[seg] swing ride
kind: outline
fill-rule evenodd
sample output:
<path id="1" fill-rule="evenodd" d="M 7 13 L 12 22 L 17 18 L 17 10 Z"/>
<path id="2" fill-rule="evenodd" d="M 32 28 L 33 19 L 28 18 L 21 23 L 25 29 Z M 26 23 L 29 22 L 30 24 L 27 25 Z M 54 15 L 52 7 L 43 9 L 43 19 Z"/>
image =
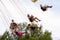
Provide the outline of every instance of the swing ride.
<path id="1" fill-rule="evenodd" d="M 16 30 L 16 28 L 13 29 L 14 31 L 13 33 L 15 32 L 18 38 L 18 36 L 22 36 L 22 34 L 24 34 L 25 32 L 24 33 L 23 32 L 20 32 L 19 31 L 17 32 L 17 31 L 15 31 Z M 52 8 L 52 6 L 46 6 L 46 7 L 43 7 L 42 5 L 40 5 L 41 8 L 43 11 L 46 11 L 47 10 L 47 8 Z M 15 5 L 14 6 L 17 6 L 15 8 L 17 7 L 18 9 L 22 12 L 22 15 L 24 15 L 23 11 L 20 10 L 20 8 L 18 8 L 18 5 L 14 2 L 12 4 L 14 4 L 15 3 Z M 38 0 L 31 0 L 32 2 L 37 2 Z M 10 20 L 12 18 L 10 17 L 10 19 L 7 20 Z M 3 6 L 6 6 L 1 2 L 3 4 Z M 14 38 L 12 40 L 14 40 Z M 6 18 L 5 18 L 6 21 Z M 3 15 L 5 15 L 3 14 Z M 24 19 L 26 19 L 24 18 Z M 8 25 L 8 23 L 7 24 Z M 10 1 L 11 2 L 11 1 Z M 7 9 L 7 8 L 6 9 Z M 7 11 L 7 10 L 6 10 Z M 9 12 L 9 11 L 8 11 Z M 19 12 L 18 12 L 19 13 Z M 5 17 L 5 16 L 4 16 Z M 37 19 L 37 18 L 36 18 Z M 32 22 L 31 22 L 32 23 Z M 16 24 L 17 25 L 17 24 Z M 34 25 L 35 26 L 35 25 Z M 14 34 L 13 34 L 14 35 Z"/>

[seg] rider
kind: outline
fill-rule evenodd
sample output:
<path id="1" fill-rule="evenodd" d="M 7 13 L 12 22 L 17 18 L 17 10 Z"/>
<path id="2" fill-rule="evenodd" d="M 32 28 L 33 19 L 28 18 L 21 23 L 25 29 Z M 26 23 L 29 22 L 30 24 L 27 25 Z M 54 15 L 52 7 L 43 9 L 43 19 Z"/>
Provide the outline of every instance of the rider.
<path id="1" fill-rule="evenodd" d="M 37 23 L 35 23 L 42 20 L 39 20 L 36 16 L 35 18 L 32 14 L 30 17 L 29 13 L 27 16 L 29 20 L 31 23 L 32 24 L 28 24 L 29 28 L 31 28 L 33 30 L 37 27 L 38 27 Z"/>
<path id="2" fill-rule="evenodd" d="M 10 28 L 13 29 L 17 28 L 17 26 L 18 28 L 17 23 L 13 22 L 15 21 L 13 19 L 10 25 Z"/>
<path id="3" fill-rule="evenodd" d="M 37 22 L 42 20 L 39 20 L 36 16 L 35 18 L 32 14 L 30 17 L 29 13 L 27 16 L 30 22 L 32 22 L 36 21 Z"/>
<path id="4" fill-rule="evenodd" d="M 42 6 L 42 4 L 40 4 L 40 9 L 41 7 L 42 11 L 46 11 L 48 8 L 52 8 L 53 7 L 48 5 Z"/>
<path id="5" fill-rule="evenodd" d="M 17 22 L 16 24 L 12 18 L 12 21 L 10 25 L 11 33 L 14 34 L 14 31 L 15 29 L 18 30 L 18 27 Z"/>

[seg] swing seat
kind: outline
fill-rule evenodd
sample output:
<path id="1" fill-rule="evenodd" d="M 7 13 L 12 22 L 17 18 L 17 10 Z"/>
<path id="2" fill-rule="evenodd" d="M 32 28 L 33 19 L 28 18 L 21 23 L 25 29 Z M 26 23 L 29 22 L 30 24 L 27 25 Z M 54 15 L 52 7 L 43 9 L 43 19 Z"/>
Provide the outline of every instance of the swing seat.
<path id="1" fill-rule="evenodd" d="M 32 0 L 32 2 L 36 2 L 38 0 Z"/>

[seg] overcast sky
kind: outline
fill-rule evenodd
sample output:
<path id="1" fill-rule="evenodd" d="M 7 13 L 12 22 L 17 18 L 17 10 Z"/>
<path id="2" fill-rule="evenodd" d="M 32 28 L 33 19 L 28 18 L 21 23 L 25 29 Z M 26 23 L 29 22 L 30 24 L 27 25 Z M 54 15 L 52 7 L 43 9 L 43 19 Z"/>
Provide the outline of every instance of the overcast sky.
<path id="1" fill-rule="evenodd" d="M 59 3 L 60 5 L 60 0 L 41 0 L 43 1 L 39 0 L 36 2 L 35 3 L 30 0 L 1 0 L 0 3 L 0 23 L 1 21 L 0 26 L 0 31 L 1 29 L 0 34 L 0 35 L 4 33 L 5 30 L 9 30 L 8 29 L 10 25 L 9 25 L 11 21 L 12 18 L 13 20 L 14 18 L 15 22 L 19 23 L 24 21 L 25 22 L 29 22 L 28 17 L 27 19 L 27 14 L 31 14 L 37 17 L 43 21 L 39 22 L 40 23 L 43 25 L 43 30 L 47 30 L 46 29 L 50 31 L 51 33 L 52 31 L 52 36 L 54 40 L 59 40 L 60 38 L 60 30 L 59 32 L 60 28 L 60 7 Z M 49 8 L 46 12 L 44 12 L 41 10 L 39 5 L 41 4 L 46 5 L 44 4 L 48 5 L 52 5 L 53 6 L 50 10 Z"/>

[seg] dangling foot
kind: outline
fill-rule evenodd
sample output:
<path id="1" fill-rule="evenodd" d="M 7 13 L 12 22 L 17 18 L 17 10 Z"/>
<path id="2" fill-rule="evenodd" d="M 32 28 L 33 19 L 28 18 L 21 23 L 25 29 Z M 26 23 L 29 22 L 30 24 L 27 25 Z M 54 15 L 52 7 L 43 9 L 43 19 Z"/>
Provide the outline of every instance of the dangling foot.
<path id="1" fill-rule="evenodd" d="M 50 6 L 51 9 L 53 6 Z"/>

